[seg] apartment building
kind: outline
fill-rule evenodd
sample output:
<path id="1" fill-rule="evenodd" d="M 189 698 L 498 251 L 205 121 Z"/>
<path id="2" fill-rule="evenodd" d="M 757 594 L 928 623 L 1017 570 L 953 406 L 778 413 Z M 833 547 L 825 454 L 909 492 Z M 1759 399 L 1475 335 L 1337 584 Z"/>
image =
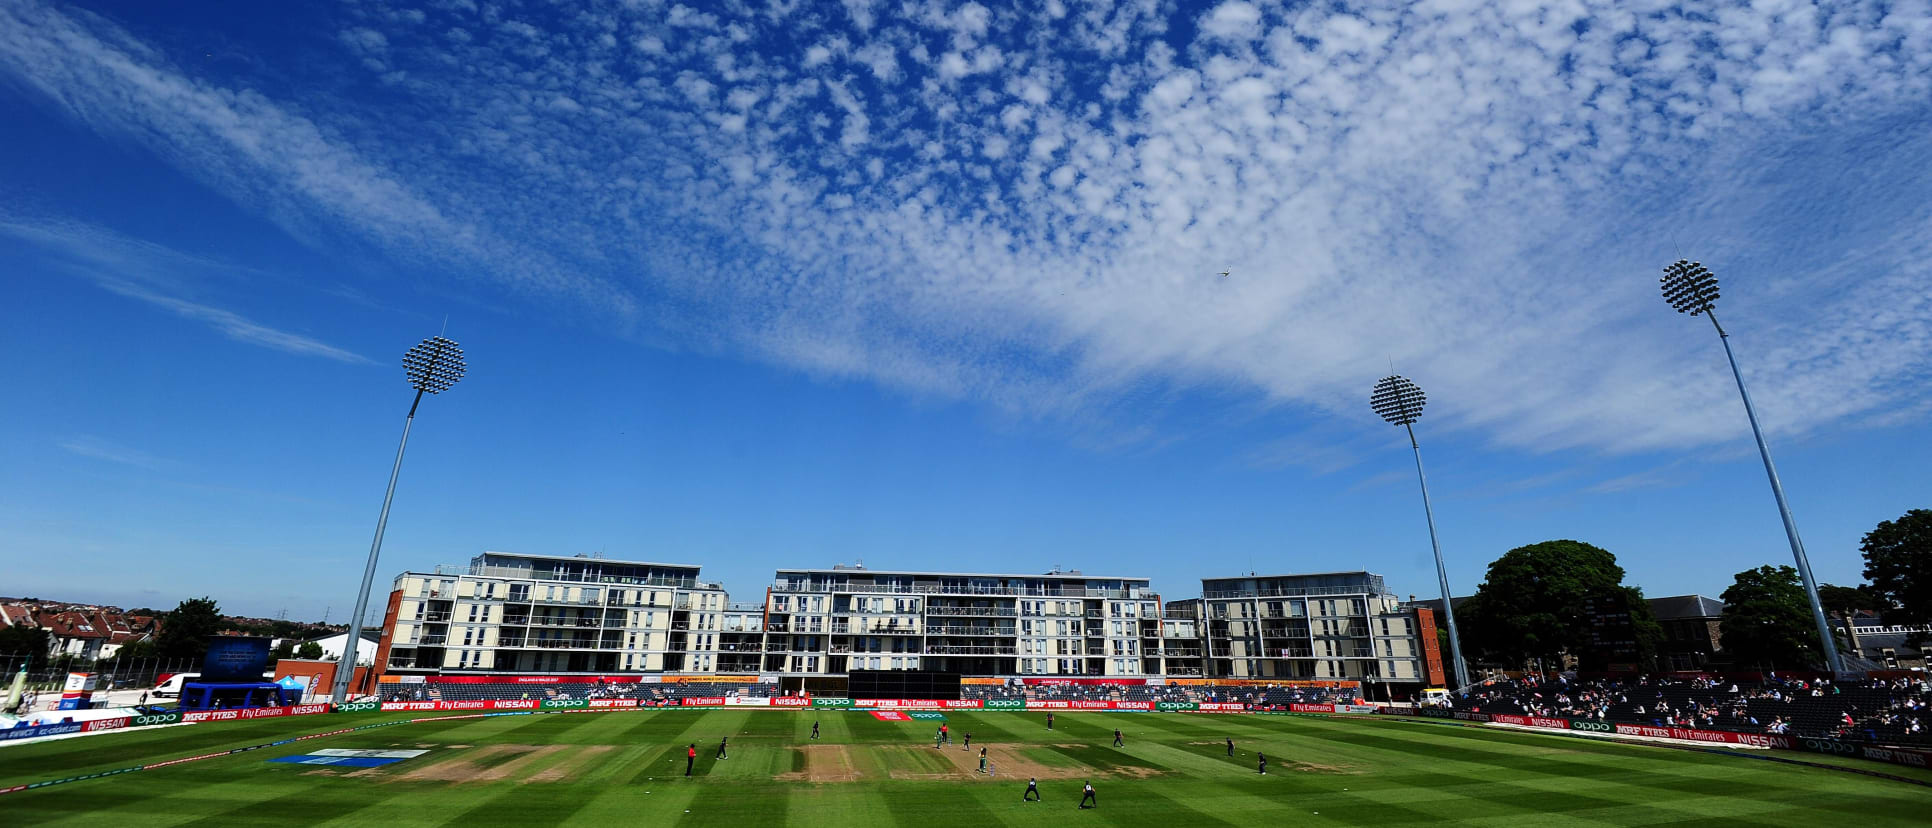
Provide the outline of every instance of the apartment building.
<path id="1" fill-rule="evenodd" d="M 1086 575 L 1076 570 L 1033 575 L 872 570 L 842 565 L 827 569 L 780 569 L 767 596 L 763 672 L 813 674 L 868 670 L 917 669 L 984 675 L 1107 676 L 1138 677 L 1163 675 L 1160 604 L 1147 579 Z"/>
<path id="2" fill-rule="evenodd" d="M 439 672 L 571 673 L 719 671 L 732 661 L 720 659 L 720 643 L 726 640 L 725 622 L 732 614 L 724 588 L 700 581 L 698 566 L 617 560 L 585 556 L 557 556 L 490 551 L 475 557 L 467 567 L 439 567 L 433 572 L 406 572 L 396 577 L 385 621 L 381 661 L 391 673 Z"/>
<path id="3" fill-rule="evenodd" d="M 983 676 L 1160 678 L 1353 679 L 1386 684 L 1441 684 L 1441 664 L 1417 642 L 1435 638 L 1433 615 L 1427 608 L 1402 607 L 1377 574 L 1358 572 L 1203 579 L 1203 596 L 1164 604 L 1145 578 L 1085 575 L 1077 570 L 1036 575 L 873 570 L 858 566 L 778 570 L 762 603 L 731 603 L 723 586 L 700 581 L 698 566 L 491 551 L 463 566 L 404 573 L 395 579 L 378 659 L 389 674 L 458 673 L 701 673 L 839 675 L 852 670 L 931 670 Z"/>
<path id="4" fill-rule="evenodd" d="M 1353 679 L 1372 684 L 1441 683 L 1441 664 L 1418 644 L 1422 636 L 1435 637 L 1433 614 L 1407 607 L 1387 589 L 1382 576 L 1362 571 L 1293 575 L 1253 576 L 1203 579 L 1201 603 L 1185 608 L 1198 618 L 1205 656 L 1204 671 L 1210 677 L 1305 679 Z"/>

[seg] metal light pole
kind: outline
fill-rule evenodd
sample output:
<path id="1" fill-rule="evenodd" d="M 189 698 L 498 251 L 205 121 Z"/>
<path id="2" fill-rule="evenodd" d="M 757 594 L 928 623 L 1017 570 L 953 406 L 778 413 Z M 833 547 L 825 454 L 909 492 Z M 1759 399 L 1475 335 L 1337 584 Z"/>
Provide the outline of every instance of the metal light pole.
<path id="1" fill-rule="evenodd" d="M 1754 408 L 1726 332 L 1715 318 L 1714 303 L 1719 297 L 1718 283 L 1714 274 L 1700 263 L 1681 259 L 1666 268 L 1660 280 L 1663 298 L 1679 312 L 1707 316 L 1719 335 L 1741 396 L 1774 496 L 1797 568 L 1807 595 L 1828 667 L 1835 675 L 1843 672 L 1843 664 L 1820 601 L 1811 568 Z"/>
<path id="2" fill-rule="evenodd" d="M 437 394 L 447 390 L 463 378 L 466 369 L 462 351 L 455 342 L 439 336 L 426 339 L 405 354 L 403 361 L 407 377 L 416 394 L 406 419 L 401 442 L 393 465 L 374 538 L 351 619 L 344 654 L 338 659 L 332 700 L 338 704 L 346 702 L 355 664 L 364 617 L 395 488 L 414 415 L 424 393 Z"/>
<path id="3" fill-rule="evenodd" d="M 1390 375 L 1376 384 L 1371 397 L 1371 407 L 1390 424 L 1403 426 L 1409 436 L 1416 463 L 1439 582 L 1445 619 L 1448 630 L 1456 689 L 1460 690 L 1471 684 L 1460 646 L 1459 634 L 1454 614 L 1451 590 L 1438 538 L 1419 449 L 1412 426 L 1419 417 L 1426 402 L 1426 396 L 1413 381 L 1398 375 Z M 1431 647 L 1433 641 L 1423 644 Z"/>

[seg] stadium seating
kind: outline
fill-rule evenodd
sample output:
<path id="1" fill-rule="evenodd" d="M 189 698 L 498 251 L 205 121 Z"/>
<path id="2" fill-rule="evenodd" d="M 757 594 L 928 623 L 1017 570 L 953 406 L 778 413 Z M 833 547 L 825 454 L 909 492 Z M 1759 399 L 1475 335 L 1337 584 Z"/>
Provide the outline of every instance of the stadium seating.
<path id="1" fill-rule="evenodd" d="M 744 683 L 647 683 L 623 684 L 595 682 L 567 682 L 541 685 L 511 683 L 435 684 L 410 684 L 384 683 L 379 686 L 379 695 L 383 701 L 451 701 L 539 699 L 586 699 L 619 698 L 646 700 L 674 700 L 686 697 L 722 696 L 772 697 L 780 694 L 776 684 Z"/>
<path id="2" fill-rule="evenodd" d="M 1132 685 L 962 685 L 962 698 L 988 700 L 1039 700 L 1201 702 L 1241 702 L 1266 708 L 1298 703 L 1346 703 L 1356 699 L 1354 692 L 1317 688 Z"/>
<path id="3" fill-rule="evenodd" d="M 1839 683 L 1823 680 L 1771 680 L 1752 682 L 1706 679 L 1645 678 L 1631 681 L 1557 679 L 1544 682 L 1530 680 L 1489 682 L 1452 700 L 1455 707 L 1479 712 L 1545 715 L 1623 723 L 1760 733 L 1785 732 L 1798 736 L 1896 744 L 1932 744 L 1926 725 L 1932 722 L 1932 695 L 1918 682 L 1908 679 Z"/>

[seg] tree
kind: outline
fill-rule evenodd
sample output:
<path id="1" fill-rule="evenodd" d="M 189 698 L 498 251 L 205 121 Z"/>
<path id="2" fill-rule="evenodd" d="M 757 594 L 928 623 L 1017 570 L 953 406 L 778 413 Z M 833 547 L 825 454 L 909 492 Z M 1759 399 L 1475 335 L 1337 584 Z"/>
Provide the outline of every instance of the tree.
<path id="1" fill-rule="evenodd" d="M 1796 570 L 1790 566 L 1763 566 L 1735 574 L 1733 585 L 1723 592 L 1721 598 L 1726 603 L 1721 622 L 1723 649 L 1732 656 L 1738 666 L 1768 669 L 1817 666 L 1821 661 L 1808 601 Z"/>
<path id="2" fill-rule="evenodd" d="M 1828 612 L 1843 612 L 1849 610 L 1883 611 L 1891 609 L 1890 602 L 1873 590 L 1871 586 L 1862 584 L 1856 587 L 1847 587 L 1830 584 L 1820 584 L 1817 589 L 1821 605 Z"/>
<path id="3" fill-rule="evenodd" d="M 0 628 L 0 656 L 7 656 L 9 664 L 17 664 L 16 659 L 22 657 L 26 659 L 30 670 L 36 670 L 45 665 L 50 652 L 50 632 L 46 629 L 11 625 Z M 11 682 L 12 675 L 0 676 L 0 682 Z"/>
<path id="4" fill-rule="evenodd" d="M 292 658 L 295 656 L 295 642 L 291 639 L 284 638 L 274 649 L 272 654 L 277 660 Z"/>
<path id="5" fill-rule="evenodd" d="M 163 617 L 156 644 L 157 653 L 161 658 L 197 660 L 205 657 L 210 639 L 222 629 L 223 623 L 217 603 L 210 597 L 185 600 Z"/>
<path id="6" fill-rule="evenodd" d="M 1893 606 L 1886 613 L 1886 623 L 1898 625 L 1923 625 L 1932 622 L 1932 510 L 1914 509 L 1894 521 L 1883 521 L 1862 539 L 1861 548 L 1866 564 L 1863 575 L 1870 581 L 1874 592 Z M 1923 634 L 1913 633 L 1910 641 L 1916 646 L 1924 640 Z"/>
<path id="7" fill-rule="evenodd" d="M 123 645 L 117 650 L 115 659 L 124 662 L 157 657 L 158 651 L 153 639 L 143 639 L 129 642 Z"/>
<path id="8" fill-rule="evenodd" d="M 316 642 L 310 641 L 302 643 L 297 651 L 297 657 L 301 659 L 312 660 L 323 658 L 324 653 L 323 648 Z"/>
<path id="9" fill-rule="evenodd" d="M 1473 597 L 1458 608 L 1467 647 L 1506 664 L 1519 664 L 1532 660 L 1553 660 L 1564 652 L 1583 653 L 1589 648 L 1594 619 L 1585 609 L 1590 605 L 1611 606 L 1629 602 L 1633 625 L 1648 619 L 1650 658 L 1661 635 L 1639 593 L 1633 603 L 1622 584 L 1624 573 L 1612 553 L 1593 545 L 1573 540 L 1554 540 L 1515 548 L 1490 564 L 1486 578 Z M 1640 661 L 1647 656 L 1639 649 Z"/>

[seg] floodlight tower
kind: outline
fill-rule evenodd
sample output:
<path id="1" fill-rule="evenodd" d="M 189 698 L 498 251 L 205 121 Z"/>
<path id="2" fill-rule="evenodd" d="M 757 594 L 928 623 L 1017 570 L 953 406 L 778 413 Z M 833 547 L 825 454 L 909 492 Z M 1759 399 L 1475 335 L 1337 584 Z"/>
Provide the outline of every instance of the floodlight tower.
<path id="1" fill-rule="evenodd" d="M 363 621 L 396 484 L 413 419 L 424 393 L 435 395 L 447 390 L 463 378 L 466 368 L 461 348 L 454 342 L 439 335 L 424 340 L 406 353 L 403 359 L 406 376 L 416 395 L 406 418 L 401 440 L 389 480 L 374 538 L 349 626 L 349 634 L 343 656 L 338 660 L 333 691 L 333 701 L 338 704 L 346 702 L 360 640 Z M 372 663 L 371 670 L 381 667 Z"/>
<path id="2" fill-rule="evenodd" d="M 1741 396 L 1782 520 L 1795 563 L 1807 595 L 1828 667 L 1835 675 L 1843 672 L 1843 664 L 1816 589 L 1816 583 L 1778 475 L 1726 332 L 1715 318 L 1714 303 L 1719 297 L 1719 287 L 1715 274 L 1700 263 L 1681 259 L 1664 269 L 1660 282 L 1663 298 L 1679 312 L 1707 316 L 1719 335 Z"/>
<path id="3" fill-rule="evenodd" d="M 1415 458 L 1437 571 L 1446 624 L 1448 630 L 1456 689 L 1460 690 L 1470 684 L 1468 672 L 1460 647 L 1459 634 L 1454 615 L 1451 590 L 1437 534 L 1418 445 L 1412 427 L 1426 403 L 1426 394 L 1412 381 L 1399 375 L 1390 375 L 1376 384 L 1371 397 L 1371 407 L 1390 424 L 1403 426 L 1410 439 Z"/>

